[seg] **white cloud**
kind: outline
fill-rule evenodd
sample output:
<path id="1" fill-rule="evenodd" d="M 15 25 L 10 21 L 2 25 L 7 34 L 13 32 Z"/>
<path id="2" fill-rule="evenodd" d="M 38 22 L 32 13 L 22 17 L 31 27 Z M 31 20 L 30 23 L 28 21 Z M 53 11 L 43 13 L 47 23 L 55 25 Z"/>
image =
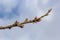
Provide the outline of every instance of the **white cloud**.
<path id="1" fill-rule="evenodd" d="M 31 40 L 31 39 L 28 34 L 24 34 L 24 35 L 17 39 L 18 40 Z"/>
<path id="2" fill-rule="evenodd" d="M 10 39 L 5 37 L 3 38 L 4 37 L 0 38 L 0 40 L 10 40 Z"/>
<path id="3" fill-rule="evenodd" d="M 42 10 L 38 10 L 37 13 L 37 17 L 39 17 L 43 15 L 44 11 Z"/>
<path id="4" fill-rule="evenodd" d="M 47 4 L 50 0 L 41 0 L 43 4 Z"/>
<path id="5" fill-rule="evenodd" d="M 38 3 L 38 0 L 26 0 L 25 3 L 27 7 L 31 6 L 29 7 L 34 6 L 36 7 Z"/>
<path id="6" fill-rule="evenodd" d="M 17 1 L 19 0 L 0 0 L 0 5 L 3 5 L 4 9 L 2 9 L 6 12 L 11 12 L 12 10 L 12 8 L 16 7 L 16 6 L 18 2 Z"/>

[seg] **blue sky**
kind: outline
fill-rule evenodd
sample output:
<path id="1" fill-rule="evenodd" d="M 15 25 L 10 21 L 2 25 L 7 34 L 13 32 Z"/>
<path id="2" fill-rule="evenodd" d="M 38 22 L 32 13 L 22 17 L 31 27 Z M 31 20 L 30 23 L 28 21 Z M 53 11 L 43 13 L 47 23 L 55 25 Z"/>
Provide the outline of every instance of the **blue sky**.
<path id="1" fill-rule="evenodd" d="M 9 30 L 9 29 L 4 30 L 0 30 L 0 40 L 60 40 L 60 30 L 59 32 L 60 28 L 60 17 L 59 19 L 60 14 L 58 13 L 60 13 L 59 9 L 60 11 L 60 7 L 59 3 L 60 5 L 60 0 L 0 0 L 0 25 L 3 26 L 1 25 L 5 26 L 13 23 L 17 20 L 20 22 L 23 22 L 25 18 L 33 19 L 35 16 L 39 17 L 48 11 L 49 8 L 52 8 L 52 12 L 49 14 L 50 15 L 42 19 L 42 21 L 36 24 L 26 24 L 23 29 L 16 27 Z"/>

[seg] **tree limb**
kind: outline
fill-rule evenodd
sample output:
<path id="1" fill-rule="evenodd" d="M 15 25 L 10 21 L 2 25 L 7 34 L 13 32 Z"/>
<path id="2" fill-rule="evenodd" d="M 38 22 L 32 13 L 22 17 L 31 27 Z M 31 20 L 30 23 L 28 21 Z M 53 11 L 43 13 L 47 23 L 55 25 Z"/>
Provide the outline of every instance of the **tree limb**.
<path id="1" fill-rule="evenodd" d="M 0 30 L 3 29 L 11 29 L 13 27 L 18 27 L 23 28 L 24 26 L 24 24 L 32 23 L 36 23 L 42 21 L 40 20 L 46 16 L 49 16 L 47 15 L 51 12 L 52 8 L 48 10 L 47 13 L 38 18 L 36 17 L 32 20 L 28 20 L 28 18 L 26 18 L 24 22 L 20 23 L 21 22 L 15 21 L 12 25 L 4 26 L 6 27 L 0 26 Z"/>

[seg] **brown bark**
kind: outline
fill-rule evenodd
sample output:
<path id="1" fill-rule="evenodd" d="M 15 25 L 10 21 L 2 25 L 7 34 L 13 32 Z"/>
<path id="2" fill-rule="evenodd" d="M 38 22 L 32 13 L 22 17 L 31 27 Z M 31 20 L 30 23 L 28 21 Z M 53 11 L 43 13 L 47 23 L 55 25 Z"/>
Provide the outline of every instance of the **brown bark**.
<path id="1" fill-rule="evenodd" d="M 32 23 L 36 23 L 42 21 L 40 20 L 46 16 L 49 16 L 47 15 L 51 12 L 52 8 L 48 10 L 46 14 L 45 12 L 45 15 L 42 15 L 42 16 L 38 18 L 36 17 L 32 20 L 28 20 L 28 18 L 25 19 L 25 21 L 20 23 L 21 22 L 15 21 L 12 25 L 4 26 L 6 27 L 0 26 L 0 30 L 3 29 L 11 29 L 13 27 L 18 27 L 23 28 L 24 26 L 24 24 Z"/>

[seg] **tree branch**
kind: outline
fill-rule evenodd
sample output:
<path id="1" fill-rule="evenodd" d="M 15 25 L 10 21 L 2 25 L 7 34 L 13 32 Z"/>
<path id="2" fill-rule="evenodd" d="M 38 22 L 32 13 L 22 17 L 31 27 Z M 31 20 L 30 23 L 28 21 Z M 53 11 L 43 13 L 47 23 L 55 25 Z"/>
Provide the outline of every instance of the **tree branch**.
<path id="1" fill-rule="evenodd" d="M 6 27 L 0 26 L 0 30 L 3 29 L 11 29 L 13 27 L 18 27 L 23 28 L 24 26 L 24 24 L 32 23 L 36 23 L 42 21 L 40 20 L 46 16 L 49 16 L 47 15 L 51 12 L 52 8 L 48 10 L 47 13 L 38 18 L 36 17 L 32 20 L 28 20 L 28 18 L 26 18 L 24 22 L 20 23 L 21 22 L 15 21 L 12 25 L 4 26 Z"/>

